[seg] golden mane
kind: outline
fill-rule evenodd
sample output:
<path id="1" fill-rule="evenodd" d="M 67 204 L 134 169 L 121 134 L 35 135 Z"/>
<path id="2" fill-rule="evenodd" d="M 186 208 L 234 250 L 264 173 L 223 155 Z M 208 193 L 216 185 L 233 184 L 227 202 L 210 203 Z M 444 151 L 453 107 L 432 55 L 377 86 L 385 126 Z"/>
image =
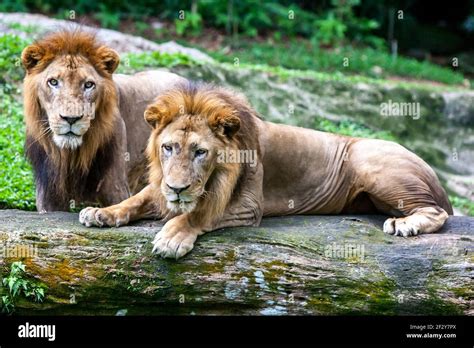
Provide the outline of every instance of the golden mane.
<path id="1" fill-rule="evenodd" d="M 223 142 L 225 147 L 232 149 L 255 149 L 259 151 L 258 144 L 258 133 L 254 119 L 257 115 L 250 106 L 245 97 L 237 92 L 207 84 L 200 84 L 189 82 L 178 86 L 160 96 L 145 110 L 145 118 L 154 128 L 150 137 L 147 149 L 147 154 L 149 161 L 149 180 L 151 184 L 157 183 L 156 197 L 162 210 L 160 215 L 166 217 L 170 213 L 166 206 L 166 199 L 159 188 L 163 175 L 160 159 L 158 153 L 159 145 L 155 142 L 163 129 L 181 115 L 198 115 L 206 117 L 209 127 L 214 130 L 213 134 Z M 247 174 L 247 167 L 237 163 L 218 163 L 206 185 L 206 194 L 202 196 L 193 213 L 199 216 L 200 221 L 204 221 L 210 224 L 212 220 L 222 215 L 234 193 L 238 193 L 241 182 Z M 221 126 L 222 132 L 216 131 Z"/>
<path id="2" fill-rule="evenodd" d="M 59 193 L 66 191 L 71 175 L 79 176 L 86 175 L 99 149 L 110 140 L 113 134 L 118 110 L 118 104 L 116 87 L 112 79 L 112 74 L 118 63 L 118 56 L 114 51 L 99 43 L 94 34 L 78 30 L 50 34 L 24 49 L 22 56 L 22 61 L 27 73 L 24 80 L 24 115 L 27 135 L 26 152 L 32 162 L 37 161 L 38 151 L 35 147 L 39 146 L 46 154 L 51 166 L 52 180 Z M 103 78 L 102 92 L 97 99 L 94 124 L 84 136 L 83 144 L 76 150 L 60 149 L 53 142 L 49 134 L 45 112 L 39 102 L 38 91 L 41 87 L 38 75 L 52 62 L 58 57 L 64 55 L 69 55 L 73 58 L 79 56 L 87 59 L 90 63 Z"/>

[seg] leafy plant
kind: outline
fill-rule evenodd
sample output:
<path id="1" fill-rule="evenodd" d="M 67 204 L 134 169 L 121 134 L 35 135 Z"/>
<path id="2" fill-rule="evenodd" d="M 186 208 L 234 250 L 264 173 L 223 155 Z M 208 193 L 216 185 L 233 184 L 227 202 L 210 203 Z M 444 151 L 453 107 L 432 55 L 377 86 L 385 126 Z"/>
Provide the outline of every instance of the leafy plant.
<path id="1" fill-rule="evenodd" d="M 98 6 L 100 6 L 100 11 L 97 12 L 94 17 L 100 21 L 102 27 L 107 28 L 116 29 L 119 27 L 120 21 L 120 14 L 117 12 L 111 12 L 107 7 L 107 6 L 102 3 Z"/>
<path id="2" fill-rule="evenodd" d="M 151 27 L 150 26 L 148 23 L 140 21 L 137 21 L 135 24 L 136 32 L 141 35 L 147 30 Z"/>
<path id="3" fill-rule="evenodd" d="M 35 200 L 33 176 L 30 165 L 26 161 L 24 155 L 24 130 L 22 104 L 17 97 L 21 94 L 17 86 L 23 75 L 23 70 L 20 64 L 21 51 L 29 42 L 13 35 L 5 35 L 0 37 L 0 143 L 0 196 L 0 208 L 17 208 L 31 210 L 35 208 Z"/>
<path id="4" fill-rule="evenodd" d="M 377 131 L 370 128 L 362 124 L 347 120 L 343 120 L 339 122 L 333 122 L 323 118 L 317 118 L 315 121 L 314 128 L 322 131 L 340 134 L 354 137 L 373 138 L 394 141 L 397 139 L 390 132 L 384 131 Z"/>
<path id="5" fill-rule="evenodd" d="M 457 208 L 462 212 L 470 216 L 474 216 L 474 202 L 465 197 L 461 197 L 453 195 L 449 195 L 450 202 L 451 202 L 453 206 Z"/>
<path id="6" fill-rule="evenodd" d="M 202 17 L 199 13 L 189 12 L 185 12 L 183 19 L 179 18 L 175 20 L 175 31 L 178 36 L 182 36 L 186 33 L 193 35 L 197 35 L 201 33 L 202 29 Z"/>
<path id="7" fill-rule="evenodd" d="M 343 22 L 336 18 L 333 12 L 330 12 L 325 19 L 318 19 L 314 21 L 316 31 L 313 37 L 313 42 L 320 42 L 326 45 L 331 44 L 335 44 L 339 42 L 344 38 L 347 27 Z"/>
<path id="8" fill-rule="evenodd" d="M 354 74 L 379 78 L 385 78 L 389 76 L 397 76 L 436 81 L 452 85 L 460 85 L 464 83 L 464 77 L 461 73 L 448 68 L 441 67 L 426 61 L 421 62 L 414 59 L 400 56 L 397 60 L 393 60 L 391 55 L 388 51 L 356 47 L 349 45 L 339 47 L 335 49 L 323 49 L 313 44 L 309 40 L 299 39 L 295 39 L 285 42 L 253 42 L 249 41 L 243 42 L 231 53 L 209 52 L 212 57 L 223 62 L 233 62 L 234 57 L 238 56 L 240 61 L 252 64 L 259 64 L 264 63 L 271 66 L 280 66 L 287 69 L 322 71 L 336 73 L 341 71 L 344 58 L 349 58 L 349 65 L 344 68 L 344 74 Z M 374 74 L 374 67 L 379 67 L 380 73 Z"/>
<path id="9" fill-rule="evenodd" d="M 15 309 L 15 300 L 23 296 L 25 298 L 34 300 L 36 302 L 43 302 L 46 288 L 42 285 L 38 284 L 24 277 L 26 276 L 25 269 L 26 267 L 20 260 L 11 264 L 10 274 L 2 280 L 2 286 L 8 289 L 8 294 L 3 296 L 2 297 L 2 312 L 12 313 Z"/>
<path id="10" fill-rule="evenodd" d="M 155 52 L 140 53 L 136 53 L 126 54 L 122 57 L 120 66 L 118 72 L 125 73 L 135 71 L 149 67 L 171 67 L 179 65 L 183 65 L 190 66 L 200 64 L 188 56 L 180 53 L 171 54 L 154 51 Z"/>
<path id="11" fill-rule="evenodd" d="M 27 1 L 23 0 L 3 0 L 0 4 L 0 12 L 24 12 L 28 9 L 25 3 Z"/>

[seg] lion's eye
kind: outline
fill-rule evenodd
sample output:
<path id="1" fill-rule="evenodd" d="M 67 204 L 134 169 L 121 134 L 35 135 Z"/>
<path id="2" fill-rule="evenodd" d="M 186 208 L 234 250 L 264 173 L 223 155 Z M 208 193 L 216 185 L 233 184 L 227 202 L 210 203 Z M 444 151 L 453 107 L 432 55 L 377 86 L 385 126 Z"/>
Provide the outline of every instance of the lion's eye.
<path id="1" fill-rule="evenodd" d="M 95 87 L 95 83 L 91 81 L 87 81 L 84 85 L 84 88 L 87 89 L 93 89 L 91 88 Z"/>
<path id="2" fill-rule="evenodd" d="M 52 87 L 57 87 L 59 83 L 58 80 L 57 80 L 53 78 L 48 80 L 48 84 Z"/>
<path id="3" fill-rule="evenodd" d="M 208 150 L 201 149 L 199 149 L 195 151 L 195 156 L 198 157 L 202 157 L 206 155 L 207 151 Z"/>
<path id="4" fill-rule="evenodd" d="M 162 146 L 162 147 L 167 154 L 171 154 L 172 150 L 172 146 L 165 144 L 163 145 Z"/>

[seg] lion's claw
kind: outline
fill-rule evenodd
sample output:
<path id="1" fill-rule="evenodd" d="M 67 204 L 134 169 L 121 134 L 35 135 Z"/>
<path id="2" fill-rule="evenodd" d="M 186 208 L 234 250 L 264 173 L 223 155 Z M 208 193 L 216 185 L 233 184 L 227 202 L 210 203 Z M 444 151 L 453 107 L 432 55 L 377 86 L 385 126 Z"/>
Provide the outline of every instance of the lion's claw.
<path id="1" fill-rule="evenodd" d="M 405 237 L 414 236 L 418 235 L 420 232 L 420 228 L 413 223 L 411 223 L 404 218 L 390 218 L 385 221 L 383 226 L 383 230 L 385 233 L 397 236 L 401 236 Z"/>
<path id="2" fill-rule="evenodd" d="M 79 215 L 79 222 L 87 227 L 95 226 L 100 227 L 106 226 L 117 227 L 127 224 L 129 220 L 129 214 L 125 212 L 118 208 L 98 208 L 89 207 L 82 209 Z"/>
<path id="3" fill-rule="evenodd" d="M 164 258 L 173 258 L 177 259 L 183 256 L 193 249 L 195 240 L 197 239 L 198 233 L 193 230 L 191 231 L 187 228 L 182 226 L 172 219 L 164 225 L 160 232 L 157 233 L 152 243 L 153 247 L 152 252 L 157 254 Z"/>

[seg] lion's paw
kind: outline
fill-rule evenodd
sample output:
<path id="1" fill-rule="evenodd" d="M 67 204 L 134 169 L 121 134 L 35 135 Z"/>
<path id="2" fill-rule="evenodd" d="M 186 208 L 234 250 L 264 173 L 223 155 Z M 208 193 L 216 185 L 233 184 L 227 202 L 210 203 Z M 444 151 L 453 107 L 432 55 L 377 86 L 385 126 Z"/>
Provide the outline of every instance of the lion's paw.
<path id="1" fill-rule="evenodd" d="M 410 236 L 415 236 L 421 233 L 419 225 L 414 220 L 409 217 L 402 218 L 390 218 L 386 220 L 383 226 L 383 230 L 385 233 L 397 236 L 409 237 Z"/>
<path id="2" fill-rule="evenodd" d="M 193 249 L 196 240 L 199 233 L 196 229 L 192 229 L 187 223 L 181 223 L 182 219 L 180 217 L 176 217 L 165 224 L 159 233 L 158 232 L 153 241 L 153 248 L 152 252 L 155 252 L 165 258 L 173 258 L 177 259 L 183 256 Z"/>
<path id="3" fill-rule="evenodd" d="M 116 207 L 116 208 L 111 207 L 107 208 L 100 208 L 89 207 L 82 209 L 79 215 L 79 222 L 87 227 L 96 226 L 100 227 L 105 226 L 117 227 L 125 225 L 129 222 L 129 214 L 124 209 Z"/>

